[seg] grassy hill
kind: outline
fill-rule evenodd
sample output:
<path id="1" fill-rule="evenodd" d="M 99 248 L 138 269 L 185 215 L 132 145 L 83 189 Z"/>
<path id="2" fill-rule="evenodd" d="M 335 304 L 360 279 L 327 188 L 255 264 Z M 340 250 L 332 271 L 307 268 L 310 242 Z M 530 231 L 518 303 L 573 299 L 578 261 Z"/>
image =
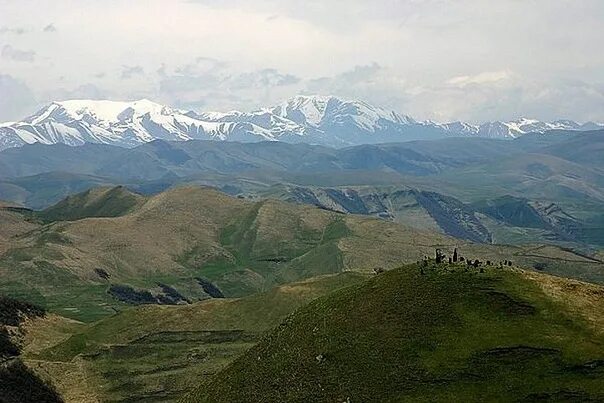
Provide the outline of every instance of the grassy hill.
<path id="1" fill-rule="evenodd" d="M 144 197 L 129 191 L 125 188 L 121 186 L 115 187 L 103 187 L 93 188 L 66 198 L 54 205 L 44 210 L 37 215 L 47 222 L 57 221 L 72 221 L 92 217 L 119 217 L 133 210 L 144 203 Z"/>
<path id="2" fill-rule="evenodd" d="M 250 201 L 228 196 L 214 190 L 195 187 L 174 188 L 147 199 L 133 195 L 120 188 L 95 190 L 71 198 L 42 214 L 70 219 L 98 215 L 118 215 L 107 217 L 87 217 L 70 221 L 55 221 L 44 224 L 32 218 L 31 212 L 0 211 L 0 220 L 11 224 L 0 232 L 0 246 L 4 251 L 0 256 L 0 292 L 37 303 L 58 314 L 85 321 L 93 321 L 135 303 L 184 303 L 209 298 L 214 288 L 227 297 L 237 297 L 268 290 L 277 285 L 325 274 L 332 274 L 350 270 L 368 272 L 375 267 L 392 268 L 433 255 L 435 248 L 452 249 L 459 246 L 469 257 L 495 261 L 507 259 L 531 267 L 537 263 L 546 271 L 596 281 L 604 281 L 604 265 L 600 260 L 555 247 L 482 245 L 369 217 L 342 214 L 322 209 L 270 200 Z"/>
<path id="3" fill-rule="evenodd" d="M 371 401 L 601 401 L 604 397 L 604 288 L 522 271 L 491 268 L 470 270 L 461 265 L 422 266 L 411 265 L 378 276 L 367 282 L 340 290 L 314 301 L 297 311 L 244 355 L 210 379 L 200 379 L 198 389 L 186 400 L 191 402 L 308 401 L 322 402 Z"/>
<path id="4" fill-rule="evenodd" d="M 217 372 L 255 344 L 265 332 L 273 328 L 290 313 L 314 299 L 338 289 L 363 281 L 367 277 L 356 273 L 343 273 L 336 275 L 324 276 L 278 287 L 267 292 L 239 299 L 216 299 L 190 305 L 172 306 L 148 306 L 129 309 L 89 325 L 75 324 L 56 318 L 38 321 L 28 325 L 24 351 L 26 363 L 49 376 L 66 399 L 70 401 L 86 401 L 95 399 L 103 401 L 143 400 L 154 401 L 175 401 L 192 389 L 200 377 L 207 377 Z"/>
<path id="5" fill-rule="evenodd" d="M 14 203 L 3 203 L 0 206 L 0 256 L 15 244 L 14 238 L 20 234 L 26 233 L 39 227 L 40 224 L 34 220 L 32 220 L 28 213 L 20 208 L 15 206 Z"/>

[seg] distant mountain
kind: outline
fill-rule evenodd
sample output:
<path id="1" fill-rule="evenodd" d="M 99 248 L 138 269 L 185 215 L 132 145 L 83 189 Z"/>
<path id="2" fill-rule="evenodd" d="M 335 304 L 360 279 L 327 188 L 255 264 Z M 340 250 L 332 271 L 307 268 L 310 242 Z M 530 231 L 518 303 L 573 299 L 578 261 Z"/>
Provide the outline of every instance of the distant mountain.
<path id="1" fill-rule="evenodd" d="M 510 122 L 491 122 L 478 126 L 461 122 L 441 124 L 430 121 L 417 121 L 410 117 L 380 108 L 359 100 L 345 100 L 332 96 L 297 96 L 279 105 L 250 112 L 231 111 L 226 113 L 182 111 L 144 99 L 130 102 L 83 100 L 72 100 L 52 103 L 21 122 L 4 123 L 0 125 L 0 150 L 32 143 L 79 145 L 87 143 L 97 143 L 131 147 L 158 139 L 180 141 L 199 139 L 223 140 L 247 142 L 268 141 L 300 142 L 338 147 L 354 145 L 441 138 L 455 136 L 470 136 L 496 138 L 515 138 L 530 132 L 543 133 L 550 130 L 592 130 L 604 127 L 594 123 L 581 124 L 571 121 L 558 121 L 549 123 L 528 119 L 522 119 Z"/>
<path id="2" fill-rule="evenodd" d="M 290 144 L 282 142 L 263 142 L 249 143 L 194 140 L 185 142 L 157 140 L 128 149 L 100 144 L 87 144 L 77 147 L 70 147 L 63 144 L 45 145 L 39 143 L 6 150 L 0 153 L 0 178 L 29 176 L 56 171 L 142 180 L 154 180 L 169 177 L 180 177 L 200 174 L 257 171 L 267 171 L 293 173 L 307 173 L 352 170 L 377 170 L 416 175 L 425 175 L 494 158 L 501 158 L 514 153 L 517 142 L 475 138 L 451 138 L 443 140 L 356 146 L 338 149 L 304 144 Z"/>
<path id="3" fill-rule="evenodd" d="M 593 203 L 595 213 L 604 197 L 603 161 L 598 157 L 604 141 L 604 130 L 571 134 L 567 132 L 552 132 L 546 136 L 533 134 L 510 141 L 479 138 L 447 138 L 438 140 L 356 146 L 337 149 L 314 145 L 277 142 L 248 143 L 194 140 L 185 142 L 157 140 L 131 148 L 94 144 L 72 147 L 62 144 L 46 145 L 38 143 L 0 151 L 0 198 L 38 209 L 44 208 L 70 194 L 83 191 L 94 186 L 123 185 L 145 194 L 154 194 L 178 183 L 192 183 L 219 188 L 230 194 L 251 193 L 278 183 L 328 187 L 364 185 L 405 185 L 455 197 L 466 202 L 511 195 L 549 202 L 563 202 L 564 208 L 578 201 Z"/>
<path id="4" fill-rule="evenodd" d="M 435 192 L 420 191 L 415 189 L 395 189 L 390 192 L 369 187 L 347 188 L 329 188 L 307 187 L 287 185 L 276 185 L 262 195 L 279 198 L 285 201 L 314 205 L 329 210 L 345 213 L 372 215 L 382 218 L 395 221 L 419 229 L 428 229 L 444 233 L 458 238 L 481 243 L 491 243 L 491 236 L 487 229 L 480 223 L 473 210 L 458 200 Z"/>
<path id="5" fill-rule="evenodd" d="M 258 193 L 260 197 L 278 198 L 285 201 L 313 205 L 329 210 L 339 212 L 374 216 L 393 221 L 415 228 L 432 230 L 462 239 L 483 243 L 518 243 L 518 233 L 529 233 L 533 241 L 580 242 L 584 240 L 597 240 L 585 232 L 590 230 L 591 223 L 585 223 L 569 214 L 555 203 L 538 201 L 506 195 L 493 199 L 484 199 L 474 203 L 464 203 L 457 198 L 431 191 L 426 191 L 403 186 L 388 186 L 322 187 L 279 184 Z"/>
<path id="6" fill-rule="evenodd" d="M 524 135 L 528 133 L 543 133 L 555 130 L 582 131 L 596 130 L 600 129 L 604 126 L 591 122 L 582 124 L 568 120 L 559 120 L 552 122 L 544 122 L 533 119 L 521 118 L 517 120 L 508 122 L 488 122 L 478 126 L 470 125 L 458 122 L 451 124 L 447 124 L 446 127 L 454 131 L 455 125 L 463 125 L 461 132 L 487 138 L 516 138 Z"/>
<path id="7" fill-rule="evenodd" d="M 559 144 L 554 143 L 548 146 L 544 151 L 548 153 L 577 163 L 602 167 L 604 159 L 604 130 L 594 132 L 582 133 L 567 140 Z"/>

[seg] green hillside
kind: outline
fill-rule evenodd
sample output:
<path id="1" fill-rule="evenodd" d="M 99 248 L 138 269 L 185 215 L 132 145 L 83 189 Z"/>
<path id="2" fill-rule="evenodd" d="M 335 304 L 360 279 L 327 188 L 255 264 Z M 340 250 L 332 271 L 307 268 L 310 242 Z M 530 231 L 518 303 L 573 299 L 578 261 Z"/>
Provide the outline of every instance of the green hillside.
<path id="1" fill-rule="evenodd" d="M 116 217 L 121 216 L 131 211 L 144 202 L 144 198 L 137 194 L 131 192 L 121 186 L 115 187 L 105 187 L 93 188 L 66 198 L 57 204 L 46 209 L 39 213 L 39 216 L 46 221 L 50 222 L 55 221 L 72 221 L 84 218 L 93 217 Z"/>
<path id="2" fill-rule="evenodd" d="M 326 276 L 282 286 L 263 293 L 240 299 L 215 299 L 191 305 L 169 306 L 149 306 L 129 309 L 89 325 L 75 326 L 62 320 L 33 323 L 28 329 L 25 351 L 26 362 L 50 376 L 63 396 L 70 401 L 89 401 L 94 397 L 102 401 L 144 400 L 157 401 L 174 401 L 192 389 L 200 377 L 207 377 L 217 372 L 256 343 L 265 332 L 273 328 L 290 313 L 314 299 L 346 286 L 361 282 L 366 276 L 354 273 L 343 273 L 338 275 Z M 65 379 L 64 373 L 70 373 L 69 379 Z"/>
<path id="3" fill-rule="evenodd" d="M 186 400 L 193 402 L 272 402 L 295 401 L 331 402 L 363 401 L 601 401 L 604 397 L 604 339 L 603 326 L 604 290 L 600 287 L 514 270 L 493 268 L 468 270 L 466 265 L 424 265 L 415 264 L 386 273 L 364 283 L 346 288 L 314 301 L 291 316 L 259 343 L 223 371 L 208 380 L 200 379 L 198 389 Z"/>
<path id="4" fill-rule="evenodd" d="M 39 304 L 60 315 L 89 322 L 102 318 L 133 304 L 169 304 L 188 303 L 219 296 L 240 297 L 267 290 L 277 285 L 322 275 L 351 271 L 369 272 L 376 267 L 389 269 L 433 255 L 435 248 L 451 249 L 458 247 L 473 258 L 496 261 L 508 259 L 528 267 L 536 265 L 547 272 L 594 281 L 604 281 L 604 264 L 599 259 L 558 248 L 538 245 L 513 246 L 474 244 L 437 233 L 365 216 L 347 215 L 314 207 L 269 200 L 251 201 L 235 198 L 211 189 L 195 187 L 174 188 L 146 199 L 120 188 L 91 190 L 66 200 L 42 214 L 47 220 L 54 216 L 74 221 L 39 222 L 28 211 L 0 209 L 0 292 Z"/>

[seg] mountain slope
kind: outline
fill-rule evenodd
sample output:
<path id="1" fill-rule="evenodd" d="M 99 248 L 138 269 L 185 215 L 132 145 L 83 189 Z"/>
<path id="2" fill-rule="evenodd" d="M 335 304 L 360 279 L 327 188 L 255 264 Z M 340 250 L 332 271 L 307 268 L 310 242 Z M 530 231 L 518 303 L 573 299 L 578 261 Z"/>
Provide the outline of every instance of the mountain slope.
<path id="1" fill-rule="evenodd" d="M 530 132 L 544 133 L 550 130 L 593 130 L 603 127 L 593 123 L 580 124 L 569 121 L 560 121 L 549 123 L 526 119 L 510 122 L 492 122 L 477 126 L 460 122 L 440 124 L 429 121 L 424 122 L 356 100 L 345 100 L 332 96 L 297 96 L 279 105 L 250 112 L 184 112 L 143 99 L 133 102 L 77 100 L 54 102 L 21 122 L 0 124 L 0 150 L 34 143 L 79 145 L 87 143 L 99 143 L 130 147 L 157 139 L 181 141 L 195 139 L 207 139 L 252 142 L 265 140 L 321 144 L 339 147 L 349 145 L 431 139 L 452 136 L 472 136 L 496 138 L 515 138 Z"/>
<path id="2" fill-rule="evenodd" d="M 564 142 L 559 144 L 553 144 L 545 149 L 544 151 L 550 154 L 581 164 L 585 164 L 602 167 L 604 151 L 604 130 L 600 130 L 579 134 L 568 139 Z"/>
<path id="3" fill-rule="evenodd" d="M 567 132 L 548 135 L 528 135 L 512 141 L 475 138 L 448 138 L 439 140 L 355 146 L 338 149 L 304 144 L 288 144 L 281 142 L 264 142 L 250 143 L 203 141 L 169 142 L 158 140 L 129 149 L 96 144 L 88 144 L 78 147 L 69 147 L 61 144 L 51 145 L 35 144 L 0 152 L 0 178 L 8 179 L 57 171 L 117 178 L 128 180 L 154 180 L 170 177 L 180 177 L 210 173 L 243 173 L 251 171 L 266 171 L 291 173 L 308 173 L 353 170 L 392 172 L 411 175 L 427 175 L 486 162 L 502 163 L 517 157 L 533 154 L 544 155 L 565 159 L 560 150 L 578 149 L 575 143 L 582 143 L 582 155 L 592 155 L 584 165 L 590 168 L 598 167 L 597 151 L 602 147 L 602 131 L 582 134 Z M 583 165 L 580 157 L 574 164 Z M 588 152 L 589 144 L 594 150 Z M 502 166 L 508 170 L 514 167 Z"/>
<path id="4" fill-rule="evenodd" d="M 59 403 L 64 402 L 52 386 L 48 384 L 22 362 L 20 339 L 22 335 L 24 322 L 45 316 L 44 310 L 36 306 L 0 296 L 0 400 L 4 403 L 38 402 Z"/>
<path id="5" fill-rule="evenodd" d="M 172 186 L 186 183 L 215 187 L 230 194 L 249 197 L 272 195 L 282 199 L 314 204 L 344 212 L 378 215 L 391 218 L 401 214 L 427 228 L 444 230 L 448 234 L 480 242 L 490 241 L 488 232 L 498 232 L 496 242 L 528 242 L 534 239 L 602 244 L 602 207 L 604 178 L 598 152 L 602 145 L 602 131 L 581 134 L 553 133 L 546 135 L 527 135 L 512 141 L 475 138 L 459 138 L 359 146 L 336 149 L 319 146 L 278 142 L 243 143 L 207 141 L 169 142 L 158 140 L 129 149 L 103 145 L 86 145 L 79 147 L 60 145 L 30 145 L 0 152 L 0 165 L 8 178 L 0 179 L 0 197 L 31 208 L 45 208 L 66 196 L 92 187 L 122 184 L 139 193 L 156 194 Z M 462 205 L 454 206 L 454 198 L 465 203 L 481 202 L 509 195 L 524 198 L 534 206 L 526 208 L 546 209 L 553 204 L 574 218 L 572 223 L 555 220 L 552 225 L 528 226 L 537 231 L 509 230 L 494 222 L 496 229 L 485 231 L 476 221 L 476 214 Z M 439 202 L 430 204 L 434 207 L 448 205 L 452 210 L 439 213 L 432 207 L 427 215 L 404 214 L 414 206 L 401 204 L 390 197 L 393 191 L 417 189 L 424 194 L 439 194 Z M 341 189 L 353 189 L 362 186 L 376 189 L 357 196 L 342 194 Z M 437 223 L 434 218 L 458 217 L 452 221 Z M 422 197 L 423 210 L 432 197 Z M 517 226 L 520 221 L 509 221 L 504 226 Z M 279 184 L 294 191 L 274 189 Z M 327 192 L 311 190 L 318 187 L 331 189 Z M 35 176 L 11 177 L 32 172 Z M 495 214 L 494 219 L 505 223 Z M 58 172 L 64 170 L 78 173 Z"/>
<path id="6" fill-rule="evenodd" d="M 261 337 L 297 308 L 316 298 L 346 286 L 360 282 L 367 277 L 357 273 L 348 272 L 335 275 L 323 276 L 281 286 L 262 293 L 238 299 L 214 299 L 195 304 L 174 306 L 148 306 L 129 309 L 79 329 L 65 339 L 43 349 L 36 348 L 39 343 L 24 346 L 24 358 L 44 368 L 66 400 L 82 389 L 82 385 L 64 379 L 63 372 L 72 368 L 82 371 L 76 376 L 86 379 L 88 388 L 103 401 L 156 399 L 164 402 L 177 400 L 192 389 L 199 375 L 208 376 L 217 372 L 256 343 Z M 33 323 L 31 331 L 37 331 L 41 340 L 49 338 L 41 332 L 52 330 Z"/>
<path id="7" fill-rule="evenodd" d="M 222 296 L 235 297 L 248 295 L 277 285 L 325 274 L 353 271 L 367 272 L 377 267 L 388 269 L 433 254 L 435 248 L 459 249 L 484 261 L 509 259 L 529 267 L 538 264 L 545 271 L 604 282 L 602 262 L 595 258 L 551 246 L 509 246 L 476 244 L 432 232 L 369 217 L 342 214 L 309 206 L 296 205 L 273 200 L 251 201 L 234 198 L 210 189 L 187 187 L 173 189 L 145 199 L 134 198 L 135 203 L 122 203 L 132 197 L 121 189 L 94 191 L 73 198 L 56 209 L 64 218 L 89 217 L 71 221 L 56 221 L 45 224 L 32 218 L 31 211 L 6 212 L 6 220 L 19 220 L 1 242 L 4 252 L 0 257 L 0 292 L 34 302 L 64 316 L 90 322 L 131 304 L 178 304 Z M 108 200 L 107 209 L 97 200 Z M 68 206 L 74 206 L 74 212 L 69 214 Z"/>
<path id="8" fill-rule="evenodd" d="M 491 237 L 487 229 L 482 225 L 472 209 L 454 198 L 433 192 L 421 191 L 411 188 L 381 189 L 377 187 L 347 187 L 333 188 L 307 187 L 287 185 L 276 185 L 260 194 L 264 197 L 274 197 L 285 201 L 308 204 L 335 211 L 354 214 L 371 215 L 401 223 L 419 229 L 428 229 L 441 232 L 457 238 L 483 243 L 490 243 Z"/>
<path id="9" fill-rule="evenodd" d="M 368 215 L 400 223 L 414 228 L 436 231 L 458 238 L 483 243 L 516 244 L 543 242 L 549 242 L 569 247 L 585 248 L 587 244 L 601 245 L 601 237 L 597 237 L 598 221 L 597 213 L 579 220 L 555 203 L 505 195 L 494 199 L 486 198 L 474 203 L 464 203 L 456 198 L 431 191 L 421 190 L 408 186 L 350 186 L 326 187 L 280 184 L 243 195 L 252 198 L 276 198 L 285 201 L 313 205 L 329 210 L 345 213 Z"/>
<path id="10" fill-rule="evenodd" d="M 67 198 L 55 205 L 39 213 L 38 216 L 47 221 L 73 221 L 90 217 L 118 217 L 126 214 L 144 203 L 144 198 L 138 194 L 132 193 L 123 187 L 119 186 L 118 187 L 94 188 Z"/>
<path id="11" fill-rule="evenodd" d="M 531 151 L 537 152 L 553 142 L 532 142 L 521 139 L 513 141 L 473 138 L 450 138 L 438 140 L 356 146 L 339 149 L 303 144 L 289 144 L 281 142 L 268 142 L 248 143 L 205 141 L 169 142 L 158 140 L 129 149 L 105 145 L 89 144 L 78 147 L 69 147 L 61 144 L 51 145 L 33 144 L 0 152 L 0 178 L 8 179 L 57 171 L 129 179 L 153 180 L 168 177 L 180 177 L 206 173 L 243 173 L 247 171 L 269 171 L 293 173 L 331 172 L 348 170 L 385 171 L 414 175 L 426 175 L 495 159 L 500 160 Z M 573 136 L 567 134 L 562 138 L 556 136 L 556 143 Z"/>
<path id="12" fill-rule="evenodd" d="M 464 199 L 478 200 L 488 194 L 494 197 L 509 194 L 561 203 L 563 202 L 576 203 L 582 201 L 595 201 L 600 202 L 604 200 L 604 174 L 599 167 L 584 165 L 552 155 L 536 153 L 523 153 L 495 160 L 488 163 L 481 163 L 441 173 L 431 178 L 434 184 L 445 193 L 457 196 L 461 194 L 465 195 Z"/>
<path id="13" fill-rule="evenodd" d="M 111 306 L 122 306 L 132 298 L 144 298 L 147 303 L 166 298 L 175 289 L 180 300 L 194 300 L 208 298 L 207 283 L 213 284 L 228 296 L 246 295 L 280 283 L 351 269 L 369 268 L 376 264 L 371 261 L 372 237 L 364 237 L 370 230 L 365 222 L 323 210 L 274 201 L 248 202 L 207 189 L 193 188 L 177 188 L 149 198 L 134 208 L 126 205 L 128 213 L 117 217 L 87 218 L 69 222 L 59 221 L 43 225 L 34 223 L 6 239 L 5 253 L 0 257 L 0 290 L 11 295 L 26 297 L 66 315 L 88 320 L 111 313 Z M 89 192 L 62 203 L 54 211 L 64 218 L 99 215 L 106 207 L 95 202 L 114 192 Z M 392 242 L 414 258 L 430 251 L 429 244 L 445 242 L 446 238 L 437 235 L 400 227 Z M 382 256 L 380 265 L 394 265 L 401 253 L 392 248 Z M 77 295 L 78 308 L 74 310 L 65 305 L 70 295 Z M 354 253 L 349 247 L 350 241 L 356 244 Z M 99 206 L 98 212 L 91 211 L 90 206 Z M 420 239 L 424 244 L 414 246 Z M 75 206 L 71 214 L 68 206 Z"/>
<path id="14" fill-rule="evenodd" d="M 537 228 L 539 229 L 550 230 L 557 234 L 563 239 L 572 239 L 579 235 L 582 225 L 576 218 L 564 212 L 560 207 L 553 203 L 549 203 L 545 204 L 537 202 L 532 202 L 526 199 L 509 196 L 505 196 L 497 199 L 487 200 L 479 203 L 475 203 L 473 207 L 495 219 L 517 227 Z"/>
<path id="15" fill-rule="evenodd" d="M 33 209 L 43 209 L 60 201 L 69 195 L 81 192 L 94 187 L 115 185 L 118 181 L 93 175 L 79 174 L 57 171 L 53 171 L 34 175 L 2 180 L 0 178 L 0 195 L 4 198 Z"/>
<path id="16" fill-rule="evenodd" d="M 510 401 L 559 400 L 596 401 L 604 398 L 603 346 L 602 288 L 504 269 L 469 270 L 461 265 L 426 267 L 411 265 L 379 276 L 363 284 L 343 289 L 313 302 L 289 317 L 268 336 L 223 371 L 209 379 L 200 379 L 200 387 L 186 400 L 191 402 L 302 401 L 328 402 L 363 401 L 444 401 Z"/>
<path id="17" fill-rule="evenodd" d="M 95 143 L 110 144 L 128 147 L 157 139 L 172 140 L 209 139 L 214 138 L 224 140 L 227 136 L 232 140 L 247 140 L 253 141 L 271 139 L 268 133 L 255 125 L 244 123 L 203 121 L 189 117 L 185 113 L 143 99 L 138 101 L 130 102 L 75 100 L 53 103 L 21 122 L 0 127 L 0 138 L 6 138 L 3 149 L 20 140 L 21 144 L 31 144 L 37 142 L 45 144 L 63 143 L 69 145 L 81 145 L 87 143 Z M 260 138 L 254 140 L 255 135 Z"/>

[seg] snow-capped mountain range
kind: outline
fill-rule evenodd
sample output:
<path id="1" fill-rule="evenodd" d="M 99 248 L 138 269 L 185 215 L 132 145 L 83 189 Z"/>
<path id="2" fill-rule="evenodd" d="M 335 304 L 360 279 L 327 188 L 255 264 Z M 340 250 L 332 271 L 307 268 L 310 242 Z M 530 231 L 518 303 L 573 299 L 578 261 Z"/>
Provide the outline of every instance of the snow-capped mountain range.
<path id="1" fill-rule="evenodd" d="M 145 99 L 131 102 L 84 100 L 74 100 L 54 102 L 22 121 L 0 124 L 0 150 L 37 142 L 45 144 L 64 143 L 70 145 L 79 145 L 90 142 L 130 147 L 157 139 L 174 140 L 209 139 L 247 142 L 268 141 L 303 142 L 338 147 L 352 145 L 440 138 L 450 136 L 471 136 L 495 138 L 514 138 L 530 132 L 544 133 L 550 130 L 596 130 L 604 127 L 595 123 L 580 124 L 572 121 L 562 120 L 550 123 L 527 119 L 521 119 L 510 122 L 490 122 L 479 126 L 461 122 L 443 124 L 430 121 L 421 121 L 359 101 L 344 100 L 333 96 L 297 96 L 279 105 L 250 112 L 205 112 L 199 113 L 174 109 Z"/>

